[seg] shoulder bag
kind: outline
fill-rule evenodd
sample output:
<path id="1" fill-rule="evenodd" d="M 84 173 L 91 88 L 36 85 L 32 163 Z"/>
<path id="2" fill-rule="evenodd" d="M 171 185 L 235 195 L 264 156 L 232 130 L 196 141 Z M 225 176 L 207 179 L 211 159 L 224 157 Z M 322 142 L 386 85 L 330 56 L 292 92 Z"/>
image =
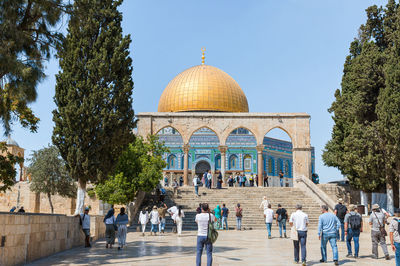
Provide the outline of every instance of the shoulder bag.
<path id="1" fill-rule="evenodd" d="M 218 233 L 214 226 L 213 222 L 211 220 L 211 215 L 209 214 L 208 228 L 207 235 L 207 239 L 213 244 L 214 244 L 218 237 Z"/>
<path id="2" fill-rule="evenodd" d="M 379 218 L 377 216 L 375 211 L 374 214 L 378 221 L 379 226 L 379 230 L 380 230 L 382 236 L 385 237 L 387 236 L 387 233 L 385 229 L 384 225 L 381 224 Z"/>

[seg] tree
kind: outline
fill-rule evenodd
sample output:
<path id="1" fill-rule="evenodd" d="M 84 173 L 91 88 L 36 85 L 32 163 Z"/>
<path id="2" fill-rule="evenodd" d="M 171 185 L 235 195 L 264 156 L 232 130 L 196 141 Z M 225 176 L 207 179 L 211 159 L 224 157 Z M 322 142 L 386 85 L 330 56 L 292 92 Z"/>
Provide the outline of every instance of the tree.
<path id="1" fill-rule="evenodd" d="M 154 189 L 162 178 L 162 170 L 166 165 L 165 161 L 163 160 L 162 155 L 169 150 L 160 142 L 159 143 L 157 136 L 152 135 L 148 137 L 146 141 L 141 137 L 137 137 L 134 143 L 129 144 L 126 150 L 122 153 L 114 173 L 103 183 L 99 183 L 95 189 L 99 199 L 111 204 L 126 204 L 134 200 L 135 196 L 138 191 L 144 191 L 148 192 Z"/>
<path id="2" fill-rule="evenodd" d="M 76 186 L 73 179 L 68 174 L 65 167 L 65 163 L 61 156 L 56 146 L 49 146 L 34 152 L 30 160 L 31 162 L 28 172 L 32 177 L 32 182 L 30 185 L 30 190 L 39 193 L 43 193 L 47 195 L 52 213 L 54 213 L 54 209 L 51 198 L 52 195 L 59 194 L 60 196 L 73 198 L 76 194 Z"/>
<path id="3" fill-rule="evenodd" d="M 68 26 L 68 33 L 58 53 L 61 71 L 56 75 L 56 87 L 55 102 L 58 108 L 52 112 L 55 125 L 53 132 L 53 143 L 59 148 L 61 155 L 65 160 L 70 175 L 78 181 L 78 189 L 76 214 L 82 212 L 87 181 L 101 182 L 113 171 L 123 149 L 134 139 L 132 131 L 135 125 L 131 94 L 133 89 L 131 60 L 129 53 L 130 35 L 123 36 L 121 27 L 122 15 L 117 9 L 122 1 L 108 0 L 75 0 L 73 9 L 73 13 Z"/>
<path id="4" fill-rule="evenodd" d="M 39 82 L 45 77 L 43 61 L 49 59 L 52 48 L 56 46 L 62 36 L 55 28 L 60 21 L 63 13 L 69 11 L 70 4 L 64 4 L 62 0 L 2 0 L 0 3 L 0 44 L 0 122 L 5 131 L 6 136 L 11 130 L 11 124 L 18 119 L 22 126 L 30 129 L 31 132 L 36 132 L 39 120 L 28 106 L 28 104 L 35 101 L 37 96 L 36 87 Z M 24 158 L 19 158 L 6 152 L 6 148 L 5 144 L 0 143 L 0 180 L 2 184 L 0 190 L 5 190 L 11 187 L 14 183 L 16 173 L 14 166 L 17 162 L 21 162 Z"/>

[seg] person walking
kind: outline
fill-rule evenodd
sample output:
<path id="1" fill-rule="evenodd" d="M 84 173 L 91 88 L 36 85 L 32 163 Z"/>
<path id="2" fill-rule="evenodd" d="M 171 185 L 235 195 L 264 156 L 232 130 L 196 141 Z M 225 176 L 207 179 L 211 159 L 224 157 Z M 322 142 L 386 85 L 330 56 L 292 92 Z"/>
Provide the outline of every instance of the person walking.
<path id="1" fill-rule="evenodd" d="M 207 174 L 208 176 L 208 171 L 206 171 L 205 173 L 204 171 L 203 178 L 202 182 L 205 188 L 206 186 L 208 189 L 208 181 Z"/>
<path id="2" fill-rule="evenodd" d="M 338 199 L 338 203 L 335 207 L 334 212 L 335 214 L 338 218 L 341 223 L 341 236 L 338 230 L 337 237 L 338 240 L 339 238 L 340 237 L 341 242 L 344 242 L 345 231 L 344 228 L 344 219 L 347 212 L 347 208 L 343 203 L 343 199 L 341 198 Z"/>
<path id="3" fill-rule="evenodd" d="M 294 228 L 297 232 L 297 240 L 293 240 L 294 246 L 294 259 L 296 263 L 299 263 L 299 255 L 300 251 L 301 248 L 301 259 L 303 266 L 307 265 L 306 264 L 306 245 L 308 226 L 309 222 L 308 215 L 302 211 L 302 205 L 297 203 L 296 208 L 296 212 L 292 213 L 289 221 L 291 226 L 294 226 Z M 299 243 L 300 244 L 300 248 L 299 250 Z"/>
<path id="4" fill-rule="evenodd" d="M 279 174 L 280 186 L 283 187 L 284 185 L 284 175 L 282 171 L 280 171 Z"/>
<path id="5" fill-rule="evenodd" d="M 267 207 L 268 208 L 264 210 L 264 216 L 267 229 L 268 235 L 268 239 L 270 239 L 272 238 L 271 233 L 273 218 L 274 212 L 271 208 L 271 204 L 268 204 Z"/>
<path id="6" fill-rule="evenodd" d="M 266 196 L 263 196 L 262 202 L 261 203 L 259 207 L 259 208 L 263 208 L 263 210 L 267 209 L 269 204 L 269 203 Z"/>
<path id="7" fill-rule="evenodd" d="M 176 179 L 177 178 L 174 178 L 172 184 L 173 190 L 173 194 L 175 198 L 175 196 L 177 197 L 178 195 L 179 185 Z"/>
<path id="8" fill-rule="evenodd" d="M 85 238 L 85 248 L 88 247 L 90 248 L 91 247 L 90 240 L 90 222 L 89 207 L 85 207 L 84 213 L 79 215 L 80 219 L 80 224 L 82 227 L 82 231 L 84 232 Z"/>
<path id="9" fill-rule="evenodd" d="M 344 220 L 344 224 L 346 239 L 347 248 L 348 252 L 346 256 L 347 257 L 353 257 L 352 254 L 352 249 L 351 244 L 353 238 L 354 241 L 354 247 L 355 251 L 354 254 L 354 258 L 358 258 L 359 252 L 359 238 L 360 234 L 363 230 L 363 225 L 362 216 L 358 213 L 356 212 L 356 208 L 357 209 L 355 205 L 351 205 L 349 206 L 350 212 L 346 214 Z"/>
<path id="10" fill-rule="evenodd" d="M 254 185 L 254 177 L 252 173 L 249 178 L 250 186 L 251 187 L 255 186 Z"/>
<path id="11" fill-rule="evenodd" d="M 182 187 L 184 183 L 184 181 L 183 176 L 180 176 L 179 181 L 179 186 Z"/>
<path id="12" fill-rule="evenodd" d="M 266 173 L 263 180 L 264 183 L 264 187 L 268 187 L 269 186 L 268 181 L 268 176 Z"/>
<path id="13" fill-rule="evenodd" d="M 223 181 L 222 173 L 220 171 L 219 174 L 217 178 L 217 189 L 222 189 L 222 185 Z"/>
<path id="14" fill-rule="evenodd" d="M 151 236 L 154 232 L 154 235 L 156 235 L 159 223 L 160 223 L 160 219 L 159 214 L 157 208 L 157 206 L 153 206 L 153 209 L 150 214 L 151 230 L 150 234 Z"/>
<path id="15" fill-rule="evenodd" d="M 174 215 L 173 219 L 177 227 L 177 230 L 178 236 L 181 236 L 182 232 L 183 218 L 185 217 L 184 212 L 182 209 L 182 206 L 179 206 L 178 208 L 178 212 L 174 214 Z"/>
<path id="16" fill-rule="evenodd" d="M 223 204 L 222 211 L 222 229 L 224 229 L 224 224 L 227 231 L 228 229 L 229 231 L 228 222 L 228 218 L 229 210 L 226 206 L 224 202 Z"/>
<path id="17" fill-rule="evenodd" d="M 338 257 L 337 236 L 337 231 L 339 231 L 340 226 L 340 222 L 336 215 L 328 212 L 328 207 L 322 204 L 321 209 L 322 214 L 319 216 L 318 229 L 318 236 L 321 241 L 321 254 L 322 258 L 321 258 L 320 262 L 327 262 L 327 251 L 326 247 L 328 241 L 330 244 L 332 249 L 333 255 L 333 260 L 335 265 L 339 265 L 338 261 Z"/>
<path id="18" fill-rule="evenodd" d="M 287 218 L 288 218 L 286 209 L 282 208 L 281 204 L 278 204 L 278 208 L 275 215 L 276 215 L 276 223 L 279 227 L 279 230 L 280 238 L 282 238 L 282 230 L 285 238 L 287 238 L 286 230 L 286 226 Z"/>
<path id="19" fill-rule="evenodd" d="M 116 220 L 116 224 L 118 227 L 118 244 L 119 242 L 118 250 L 122 249 L 126 244 L 127 229 L 127 225 L 129 222 L 128 216 L 125 212 L 125 208 L 123 206 L 120 210 L 120 212 L 117 216 Z"/>
<path id="20" fill-rule="evenodd" d="M 241 230 L 242 218 L 243 213 L 242 215 L 243 209 L 240 207 L 240 203 L 238 203 L 235 209 L 236 219 L 236 230 Z"/>
<path id="21" fill-rule="evenodd" d="M 218 204 L 214 210 L 214 214 L 216 219 L 216 224 L 215 228 L 217 229 L 221 229 L 221 219 L 222 213 L 221 209 L 219 205 Z"/>
<path id="22" fill-rule="evenodd" d="M 207 203 L 203 203 L 201 208 L 202 212 L 196 215 L 195 220 L 198 226 L 197 243 L 196 252 L 196 266 L 201 266 L 201 258 L 203 251 L 204 247 L 206 248 L 207 256 L 207 266 L 212 266 L 212 258 L 213 244 L 209 241 L 207 236 L 208 234 L 208 226 L 210 222 L 216 221 L 215 216 L 210 213 L 209 207 Z"/>
<path id="23" fill-rule="evenodd" d="M 392 249 L 395 253 L 395 256 L 396 266 L 400 266 L 400 227 L 399 229 L 400 224 L 400 220 L 395 218 L 394 217 L 390 223 L 389 228 L 390 241 Z"/>
<path id="24" fill-rule="evenodd" d="M 211 189 L 212 187 L 212 177 L 211 170 L 209 170 L 207 176 L 208 188 Z"/>
<path id="25" fill-rule="evenodd" d="M 166 194 L 166 191 L 164 187 L 163 186 L 160 190 L 160 202 L 164 202 Z"/>
<path id="26" fill-rule="evenodd" d="M 115 233 L 116 229 L 115 228 L 115 224 L 116 220 L 114 216 L 114 208 L 111 208 L 108 212 L 103 221 L 105 223 L 106 227 L 106 233 L 105 231 L 106 239 L 106 248 L 111 248 L 115 241 Z"/>
<path id="27" fill-rule="evenodd" d="M 386 259 L 386 260 L 390 260 L 390 257 L 387 249 L 385 237 L 386 237 L 386 232 L 384 227 L 386 222 L 386 216 L 382 213 L 378 204 L 374 204 L 372 207 L 372 213 L 370 214 L 369 223 L 371 225 L 371 229 L 372 251 L 372 258 L 377 259 L 378 259 L 378 244 L 380 244 Z"/>
<path id="28" fill-rule="evenodd" d="M 149 214 L 144 208 L 140 213 L 139 218 L 139 222 L 141 225 L 142 232 L 142 236 L 146 235 L 145 234 L 145 232 L 146 226 L 149 220 Z"/>
<path id="29" fill-rule="evenodd" d="M 195 175 L 195 177 L 193 179 L 193 185 L 195 189 L 195 192 L 196 196 L 199 196 L 198 192 L 199 186 L 199 181 L 200 181 L 197 175 Z"/>
<path id="30" fill-rule="evenodd" d="M 233 187 L 234 180 L 231 174 L 228 179 L 228 185 L 229 187 Z"/>
<path id="31" fill-rule="evenodd" d="M 161 233 L 164 234 L 165 232 L 166 218 L 167 206 L 164 202 L 163 206 L 162 206 L 158 208 L 159 217 L 160 217 L 159 231 L 160 235 Z"/>
<path id="32" fill-rule="evenodd" d="M 167 187 L 168 185 L 168 177 L 166 176 L 164 176 L 164 186 Z"/>

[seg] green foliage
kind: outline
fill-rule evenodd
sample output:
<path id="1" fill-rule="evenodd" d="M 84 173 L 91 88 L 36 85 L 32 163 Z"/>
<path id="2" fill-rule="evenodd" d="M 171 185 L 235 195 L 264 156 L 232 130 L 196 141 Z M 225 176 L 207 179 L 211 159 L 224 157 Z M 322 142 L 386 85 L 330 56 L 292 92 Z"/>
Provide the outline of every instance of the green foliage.
<path id="1" fill-rule="evenodd" d="M 16 174 L 16 170 L 14 166 L 14 165 L 18 163 L 19 164 L 23 162 L 23 158 L 18 157 L 11 154 L 7 152 L 7 147 L 5 143 L 6 142 L 0 142 L 0 192 L 5 191 L 13 186 Z"/>
<path id="2" fill-rule="evenodd" d="M 160 142 L 159 143 L 157 136 L 149 136 L 145 142 L 142 137 L 137 137 L 134 143 L 128 145 L 127 149 L 121 155 L 115 171 L 104 183 L 101 183 L 96 186 L 96 193 L 100 199 L 111 204 L 126 204 L 134 200 L 135 195 L 139 191 L 144 191 L 148 192 L 154 189 L 162 178 L 162 170 L 166 165 L 165 161 L 163 160 L 162 155 L 169 150 Z"/>
<path id="3" fill-rule="evenodd" d="M 389 0 L 385 8 L 372 6 L 367 9 L 367 22 L 360 27 L 359 37 L 350 44 L 350 54 L 345 60 L 341 89 L 336 91 L 335 100 L 329 110 L 333 114 L 334 126 L 332 132 L 332 139 L 327 143 L 322 157 L 326 165 L 336 167 L 349 178 L 351 184 L 366 191 L 376 191 L 387 183 L 398 179 L 400 172 L 400 37 L 400 7 L 394 0 Z"/>
<path id="4" fill-rule="evenodd" d="M 114 168 L 123 149 L 129 143 L 133 141 L 134 115 L 131 95 L 133 90 L 131 59 L 129 55 L 130 35 L 123 36 L 121 27 L 122 15 L 117 9 L 122 1 L 106 0 L 75 0 L 74 9 L 68 27 L 68 33 L 58 53 L 61 71 L 55 76 L 57 81 L 56 88 L 55 101 L 57 108 L 53 113 L 53 120 L 55 124 L 52 141 L 59 148 L 61 155 L 67 162 L 67 168 L 71 176 L 79 180 L 79 184 L 84 184 L 88 181 L 104 180 Z"/>
<path id="5" fill-rule="evenodd" d="M 65 162 L 61 157 L 56 146 L 50 146 L 34 152 L 30 160 L 31 162 L 28 172 L 32 177 L 32 181 L 30 187 L 31 191 L 39 193 L 43 193 L 47 195 L 49 199 L 51 208 L 53 213 L 53 207 L 51 201 L 51 195 L 59 194 L 64 197 L 74 197 L 77 189 L 73 179 L 68 174 L 65 167 Z"/>
<path id="6" fill-rule="evenodd" d="M 18 119 L 23 127 L 27 127 L 33 132 L 37 130 L 38 119 L 27 105 L 36 100 L 37 95 L 36 88 L 37 84 L 45 77 L 43 62 L 50 58 L 51 48 L 56 46 L 62 38 L 61 34 L 54 30 L 57 25 L 60 21 L 64 12 L 69 10 L 69 5 L 63 3 L 63 0 L 1 0 L 0 5 L 0 113 L 0 119 L 7 134 L 13 121 Z"/>
<path id="7" fill-rule="evenodd" d="M 96 195 L 94 188 L 88 188 L 86 192 L 87 192 L 87 193 L 90 198 L 94 198 Z"/>

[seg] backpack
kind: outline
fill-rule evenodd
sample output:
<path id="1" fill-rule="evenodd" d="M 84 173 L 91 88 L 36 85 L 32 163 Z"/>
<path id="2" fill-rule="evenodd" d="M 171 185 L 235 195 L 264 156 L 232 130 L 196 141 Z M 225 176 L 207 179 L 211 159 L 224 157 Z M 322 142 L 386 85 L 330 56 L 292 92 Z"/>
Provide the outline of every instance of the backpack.
<path id="1" fill-rule="evenodd" d="M 242 217 L 242 209 L 240 208 L 236 208 L 236 217 Z"/>
<path id="2" fill-rule="evenodd" d="M 209 213 L 208 229 L 207 232 L 207 238 L 210 242 L 214 244 L 218 237 L 218 233 L 216 229 L 214 228 L 214 224 L 212 220 L 211 222 L 211 217 Z"/>
<path id="3" fill-rule="evenodd" d="M 164 195 L 166 194 L 166 192 L 164 188 L 161 188 L 161 194 Z"/>
<path id="4" fill-rule="evenodd" d="M 277 220 L 278 222 L 282 221 L 282 220 L 287 218 L 286 215 L 286 209 L 282 208 L 281 210 L 281 214 L 279 214 Z"/>
<path id="5" fill-rule="evenodd" d="M 349 218 L 349 224 L 351 229 L 353 230 L 357 230 L 361 229 L 361 222 L 362 220 L 360 216 L 356 214 L 355 215 L 351 215 L 350 213 Z"/>
<path id="6" fill-rule="evenodd" d="M 337 211 L 337 217 L 342 220 L 343 220 L 346 214 L 347 210 L 347 208 L 343 205 L 339 205 Z"/>

